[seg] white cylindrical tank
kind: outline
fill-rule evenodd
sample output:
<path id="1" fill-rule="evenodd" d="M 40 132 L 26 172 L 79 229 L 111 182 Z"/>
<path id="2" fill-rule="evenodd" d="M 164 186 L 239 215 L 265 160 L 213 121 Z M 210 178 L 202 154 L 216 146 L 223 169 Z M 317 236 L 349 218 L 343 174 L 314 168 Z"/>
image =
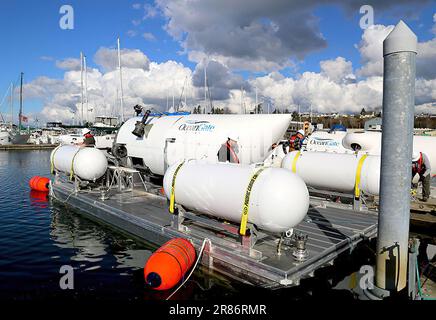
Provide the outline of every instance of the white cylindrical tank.
<path id="1" fill-rule="evenodd" d="M 235 152 L 241 164 L 250 164 L 264 161 L 271 149 L 271 145 L 281 140 L 291 121 L 292 116 L 288 114 L 258 114 L 244 115 L 193 114 L 189 115 L 175 115 L 158 117 L 156 116 L 150 117 L 146 124 L 144 137 L 139 138 L 131 133 L 135 127 L 135 123 L 142 119 L 138 117 L 127 120 L 119 130 L 116 139 L 115 143 L 126 147 L 128 157 L 139 159 L 153 174 L 164 175 L 166 166 L 188 159 L 205 159 L 210 163 L 216 163 L 218 159 L 217 154 L 222 144 L 226 142 L 230 134 L 239 145 Z"/>
<path id="2" fill-rule="evenodd" d="M 72 169 L 74 174 L 83 180 L 94 181 L 102 177 L 106 172 L 108 164 L 105 154 L 101 151 L 95 148 L 74 146 L 72 145 L 62 145 L 53 150 L 50 157 L 50 161 L 55 169 L 70 176 Z"/>
<path id="3" fill-rule="evenodd" d="M 343 147 L 349 150 L 353 150 L 352 145 L 356 145 L 360 146 L 360 152 L 367 152 L 371 154 L 380 154 L 381 149 L 381 133 L 374 131 L 375 132 L 369 131 L 356 131 L 348 133 L 344 136 L 342 141 Z"/>
<path id="4" fill-rule="evenodd" d="M 356 154 L 345 154 L 321 152 L 301 152 L 293 151 L 285 156 L 282 162 L 282 167 L 292 171 L 295 163 L 295 171 L 304 181 L 308 186 L 319 189 L 345 192 L 350 193 L 354 191 L 357 170 L 359 161 L 364 154 L 354 155 Z M 368 194 L 373 195 L 379 195 L 380 165 L 380 156 L 366 156 L 361 168 L 359 189 Z"/>
<path id="5" fill-rule="evenodd" d="M 247 188 L 252 177 L 258 169 L 253 166 L 224 163 L 210 164 L 203 161 L 187 161 L 180 169 L 176 177 L 175 188 L 175 201 L 186 208 L 192 210 L 237 223 L 240 222 Z M 252 187 L 249 203 L 248 221 L 255 224 L 258 228 L 273 232 L 284 232 L 301 222 L 307 213 L 309 205 L 309 196 L 307 188 L 303 180 L 295 174 L 280 168 L 265 168 L 256 179 Z M 169 200 L 173 176 L 178 164 L 168 168 L 165 174 L 163 183 L 165 192 Z"/>
<path id="6" fill-rule="evenodd" d="M 371 155 L 381 155 L 381 145 L 382 133 L 380 132 L 361 131 L 357 132 L 349 133 L 343 138 L 343 146 L 348 149 L 352 149 L 351 144 L 357 144 L 361 146 L 361 152 L 367 153 Z M 413 136 L 413 151 L 417 153 L 417 152 L 421 152 L 426 154 L 431 164 L 431 172 L 432 176 L 436 176 L 436 137 L 428 136 Z"/>

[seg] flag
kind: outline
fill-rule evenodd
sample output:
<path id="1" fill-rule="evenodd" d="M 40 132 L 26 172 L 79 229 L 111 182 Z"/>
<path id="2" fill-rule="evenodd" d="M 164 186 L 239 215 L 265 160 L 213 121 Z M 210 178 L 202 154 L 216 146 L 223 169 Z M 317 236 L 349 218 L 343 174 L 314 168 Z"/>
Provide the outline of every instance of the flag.
<path id="1" fill-rule="evenodd" d="M 21 115 L 20 115 L 22 123 L 23 122 L 28 122 L 28 117 Z"/>

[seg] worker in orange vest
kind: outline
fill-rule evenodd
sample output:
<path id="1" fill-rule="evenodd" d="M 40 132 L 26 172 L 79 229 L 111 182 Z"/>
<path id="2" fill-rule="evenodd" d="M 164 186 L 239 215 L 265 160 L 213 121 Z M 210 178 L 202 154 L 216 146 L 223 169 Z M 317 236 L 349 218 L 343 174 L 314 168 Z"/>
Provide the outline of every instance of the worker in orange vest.
<path id="1" fill-rule="evenodd" d="M 421 152 L 413 154 L 412 163 L 412 183 L 417 185 L 420 180 L 422 183 L 422 201 L 427 202 L 430 195 L 430 191 L 431 169 L 431 165 L 429 160 L 427 156 Z"/>

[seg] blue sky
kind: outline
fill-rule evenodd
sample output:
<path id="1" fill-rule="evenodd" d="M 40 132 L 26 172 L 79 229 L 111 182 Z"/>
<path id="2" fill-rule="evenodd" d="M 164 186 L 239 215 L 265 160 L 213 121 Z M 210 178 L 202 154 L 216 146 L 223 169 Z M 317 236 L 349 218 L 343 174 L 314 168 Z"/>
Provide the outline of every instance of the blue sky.
<path id="1" fill-rule="evenodd" d="M 133 4 L 145 2 L 136 0 L 72 0 L 68 1 L 46 0 L 33 1 L 23 0 L 1 0 L 0 5 L 0 37 L 3 49 L 0 53 L 1 68 L 0 77 L 0 92 L 1 98 L 10 83 L 17 81 L 20 71 L 25 72 L 25 82 L 27 83 L 41 76 L 53 78 L 63 78 L 65 71 L 55 67 L 55 61 L 71 57 L 78 57 L 81 50 L 88 55 L 88 65 L 96 67 L 91 58 L 100 47 L 115 47 L 117 35 L 121 36 L 122 48 L 139 49 L 145 53 L 151 61 L 163 62 L 171 59 L 182 63 L 193 70 L 196 63 L 189 60 L 187 54 L 179 54 L 182 49 L 178 41 L 174 40 L 164 29 L 166 18 L 161 15 L 145 20 L 137 27 L 132 24 L 132 20 L 140 20 L 144 14 L 142 10 L 133 9 Z M 353 63 L 353 69 L 360 66 L 360 54 L 355 46 L 361 39 L 362 31 L 359 27 L 360 16 L 357 11 L 353 14 L 335 5 L 323 5 L 315 8 L 313 14 L 317 17 L 320 31 L 327 42 L 327 47 L 317 51 L 308 53 L 303 60 L 298 61 L 296 69 L 285 69 L 281 72 L 286 76 L 294 76 L 296 72 L 312 71 L 320 72 L 320 60 L 334 59 L 340 55 Z M 435 2 L 430 2 L 413 17 L 404 19 L 422 41 L 430 40 L 434 36 L 431 32 L 435 10 Z M 63 30 L 59 28 L 59 8 L 64 4 L 69 4 L 74 8 L 75 18 L 75 30 Z M 398 20 L 398 16 L 384 12 L 379 14 L 375 11 L 375 24 L 395 24 Z M 41 100 L 26 101 L 27 110 L 35 112 L 42 108 Z M 249 71 L 238 71 L 244 78 L 248 78 L 265 74 Z M 141 35 L 146 32 L 152 33 L 156 39 L 148 42 Z M 138 34 L 133 37 L 128 36 L 128 30 L 135 30 Z M 413 2 L 409 6 L 413 10 Z"/>

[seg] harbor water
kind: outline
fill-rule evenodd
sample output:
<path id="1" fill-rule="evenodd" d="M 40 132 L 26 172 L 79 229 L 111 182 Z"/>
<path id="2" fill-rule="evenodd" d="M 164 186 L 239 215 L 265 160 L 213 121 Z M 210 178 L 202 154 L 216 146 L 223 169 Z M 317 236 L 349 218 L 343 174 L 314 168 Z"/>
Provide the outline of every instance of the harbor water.
<path id="1" fill-rule="evenodd" d="M 36 175 L 49 176 L 49 161 L 50 151 L 0 151 L 0 259 L 0 300 L 77 299 L 129 300 L 133 301 L 165 299 L 171 292 L 155 292 L 144 286 L 143 268 L 146 261 L 156 247 L 87 218 L 71 209 L 38 193 L 29 192 L 28 182 L 31 177 Z M 205 300 L 251 296 L 274 299 L 279 298 L 298 300 L 317 296 L 333 298 L 337 297 L 355 299 L 355 294 L 347 287 L 349 275 L 357 271 L 360 265 L 373 263 L 369 248 L 355 250 L 354 256 L 348 256 L 342 261 L 296 287 L 273 291 L 250 287 L 220 275 L 212 274 L 200 268 L 195 271 L 191 279 L 178 292 L 174 299 L 186 299 Z M 60 285 L 62 274 L 60 270 L 62 266 L 71 266 L 74 271 L 74 289 L 63 290 Z M 342 289 L 337 287 L 338 283 L 344 284 Z"/>

